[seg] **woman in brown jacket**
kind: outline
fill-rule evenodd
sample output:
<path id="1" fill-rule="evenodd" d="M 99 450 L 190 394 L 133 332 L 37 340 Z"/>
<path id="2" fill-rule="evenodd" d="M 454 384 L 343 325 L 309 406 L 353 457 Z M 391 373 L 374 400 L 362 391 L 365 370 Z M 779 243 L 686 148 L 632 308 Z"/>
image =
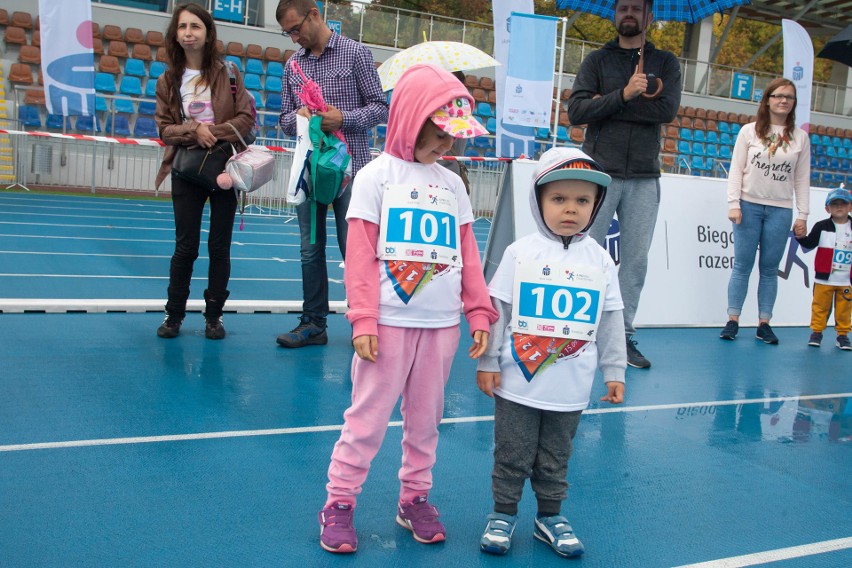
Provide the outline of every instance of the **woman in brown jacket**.
<path id="1" fill-rule="evenodd" d="M 216 32 L 213 20 L 207 11 L 195 4 L 176 6 L 166 34 L 166 48 L 171 64 L 167 71 L 159 77 L 156 87 L 156 119 L 161 140 L 167 145 L 163 161 L 155 181 L 157 188 L 169 173 L 179 145 L 210 148 L 218 141 L 239 142 L 231 124 L 245 139 L 254 126 L 249 97 L 238 72 L 233 71 L 236 82 L 234 93 L 231 87 L 229 72 L 216 50 Z M 157 330 L 158 337 L 171 338 L 178 336 L 185 315 L 194 261 L 198 258 L 202 217 L 206 201 L 210 200 L 210 225 L 208 241 L 209 268 L 207 288 L 204 292 L 206 325 L 205 334 L 208 339 L 223 339 L 226 333 L 221 318 L 224 304 L 229 295 L 230 249 L 237 202 L 235 191 L 211 189 L 183 180 L 172 171 L 172 196 L 176 233 L 175 251 L 171 259 L 165 321 Z"/>

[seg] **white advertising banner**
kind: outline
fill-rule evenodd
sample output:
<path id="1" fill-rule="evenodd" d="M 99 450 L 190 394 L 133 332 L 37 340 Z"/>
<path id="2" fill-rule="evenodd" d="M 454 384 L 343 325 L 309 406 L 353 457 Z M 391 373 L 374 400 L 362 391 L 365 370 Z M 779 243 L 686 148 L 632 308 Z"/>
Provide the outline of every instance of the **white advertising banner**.
<path id="1" fill-rule="evenodd" d="M 554 49 L 556 38 L 556 24 L 558 19 L 552 17 L 513 13 L 509 19 L 513 32 L 511 45 L 524 45 L 525 49 L 512 49 L 509 53 L 508 67 L 501 116 L 504 124 L 542 128 L 549 128 L 551 120 L 554 60 L 545 55 Z M 536 53 L 536 57 L 529 57 L 529 53 Z"/>
<path id="2" fill-rule="evenodd" d="M 494 56 L 502 65 L 495 67 L 496 110 L 496 154 L 500 157 L 518 157 L 522 155 L 531 156 L 536 152 L 535 131 L 534 127 L 506 124 L 502 120 L 506 87 L 506 80 L 510 49 L 511 35 L 510 19 L 512 12 L 534 14 L 534 0 L 493 0 L 492 7 L 494 30 Z M 527 47 L 517 45 L 513 48 L 528 53 Z"/>
<path id="3" fill-rule="evenodd" d="M 727 218 L 726 179 L 720 179 L 664 174 L 661 179 L 661 203 L 649 258 L 647 277 L 635 321 L 636 326 L 722 326 L 727 319 L 727 286 L 733 264 L 734 253 L 731 223 Z M 791 232 L 786 253 L 779 266 L 779 287 L 772 320 L 773 325 L 809 326 L 812 294 L 814 251 L 805 252 L 792 237 Z M 516 159 L 513 163 L 512 210 L 515 239 L 535 231 L 535 224 L 529 210 L 528 190 L 536 161 Z M 756 261 L 741 319 L 742 326 L 757 325 L 757 303 L 756 292 L 758 277 Z M 826 190 L 811 188 L 811 203 L 824 203 Z M 617 257 L 620 236 L 611 234 L 608 249 Z M 488 251 L 499 262 L 503 250 Z M 822 217 L 815 215 L 809 222 L 809 228 Z"/>
<path id="4" fill-rule="evenodd" d="M 814 52 L 811 39 L 806 30 L 799 24 L 793 20 L 783 19 L 782 24 L 784 52 L 784 76 L 792 81 L 796 85 L 797 97 L 799 103 L 796 108 L 796 125 L 808 133 L 810 124 L 810 105 L 812 90 L 814 59 Z"/>
<path id="5" fill-rule="evenodd" d="M 63 115 L 93 115 L 95 108 L 94 67 L 91 4 L 91 0 L 39 0 L 39 9 L 41 36 L 41 56 L 46 105 L 49 113 Z"/>

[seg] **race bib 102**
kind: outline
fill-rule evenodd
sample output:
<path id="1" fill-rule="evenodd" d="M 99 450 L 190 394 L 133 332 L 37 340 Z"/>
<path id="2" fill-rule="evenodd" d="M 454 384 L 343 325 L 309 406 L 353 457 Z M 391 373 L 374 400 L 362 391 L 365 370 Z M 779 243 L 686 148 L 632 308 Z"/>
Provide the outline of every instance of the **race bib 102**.
<path id="1" fill-rule="evenodd" d="M 462 266 L 460 251 L 460 234 L 458 222 L 458 204 L 456 196 L 450 191 L 433 188 L 414 188 L 404 185 L 396 184 L 386 187 L 382 202 L 381 225 L 377 254 L 380 260 L 400 260 L 426 262 Z"/>
<path id="2" fill-rule="evenodd" d="M 513 333 L 529 334 L 540 336 L 594 341 L 603 305 L 604 292 L 606 288 L 606 275 L 602 269 L 586 265 L 561 265 L 531 260 L 518 259 L 515 271 L 513 312 L 511 325 Z"/>

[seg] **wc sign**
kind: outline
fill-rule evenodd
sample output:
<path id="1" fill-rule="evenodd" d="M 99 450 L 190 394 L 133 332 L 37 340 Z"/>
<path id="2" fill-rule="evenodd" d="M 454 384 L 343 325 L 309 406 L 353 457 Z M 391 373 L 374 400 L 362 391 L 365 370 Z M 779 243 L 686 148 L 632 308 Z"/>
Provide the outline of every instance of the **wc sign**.
<path id="1" fill-rule="evenodd" d="M 215 0 L 213 3 L 213 15 L 215 19 L 236 22 L 242 22 L 243 19 L 245 0 Z"/>
<path id="2" fill-rule="evenodd" d="M 751 100 L 753 87 L 753 76 L 751 75 L 738 73 L 735 72 L 733 75 L 731 93 L 731 97 L 733 98 L 745 100 Z"/>

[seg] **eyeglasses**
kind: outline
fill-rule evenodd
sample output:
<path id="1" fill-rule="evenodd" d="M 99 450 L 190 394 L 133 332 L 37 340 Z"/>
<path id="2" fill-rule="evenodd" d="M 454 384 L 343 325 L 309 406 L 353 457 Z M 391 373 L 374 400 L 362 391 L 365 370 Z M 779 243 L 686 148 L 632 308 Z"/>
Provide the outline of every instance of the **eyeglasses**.
<path id="1" fill-rule="evenodd" d="M 794 95 L 778 94 L 770 94 L 769 97 L 777 100 L 792 101 L 796 100 L 796 96 Z"/>
<path id="2" fill-rule="evenodd" d="M 281 35 L 285 37 L 290 37 L 293 35 L 300 35 L 300 31 L 306 20 L 310 16 L 311 12 L 309 11 L 304 17 L 300 24 L 290 29 L 291 30 L 281 31 Z"/>

